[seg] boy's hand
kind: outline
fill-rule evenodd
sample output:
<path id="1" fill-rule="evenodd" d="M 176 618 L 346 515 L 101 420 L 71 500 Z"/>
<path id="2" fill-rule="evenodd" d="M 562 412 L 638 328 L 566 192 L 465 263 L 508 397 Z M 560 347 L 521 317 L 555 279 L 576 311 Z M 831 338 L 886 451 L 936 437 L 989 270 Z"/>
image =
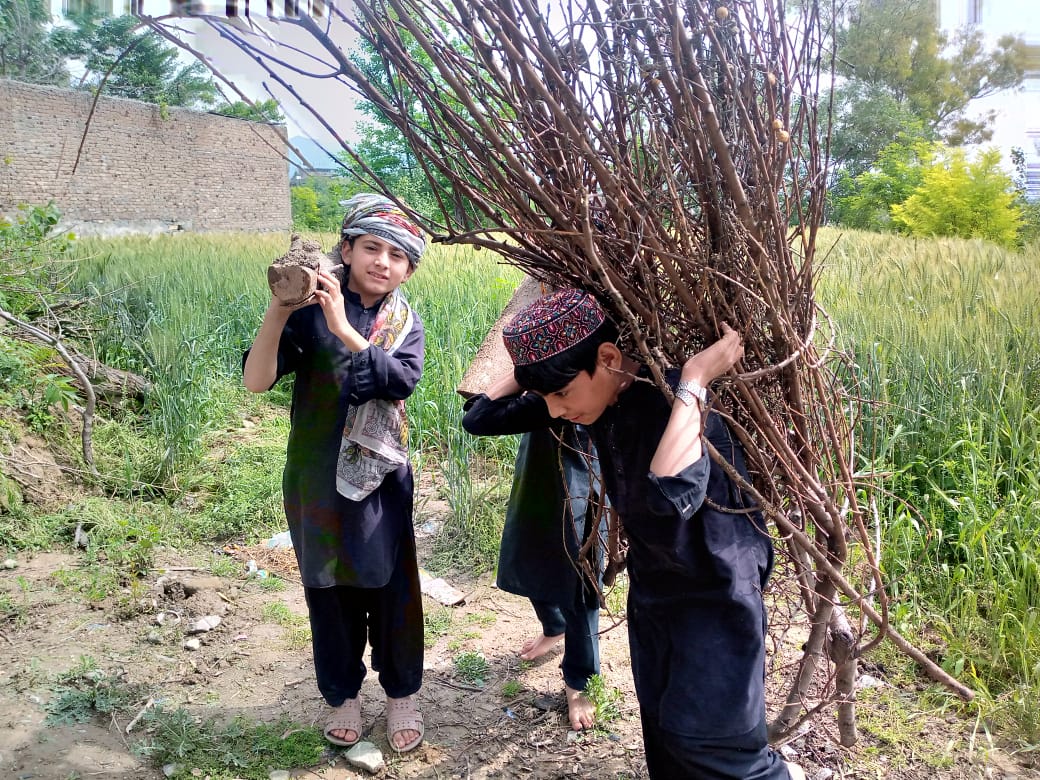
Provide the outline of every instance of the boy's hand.
<path id="1" fill-rule="evenodd" d="M 681 374 L 682 381 L 692 381 L 706 387 L 711 381 L 725 373 L 744 355 L 744 349 L 740 335 L 726 323 L 721 323 L 722 337 L 713 344 L 689 358 L 683 366 Z"/>
<path id="2" fill-rule="evenodd" d="M 317 287 L 314 294 L 317 303 L 321 306 L 330 332 L 341 340 L 351 351 L 358 352 L 363 350 L 369 346 L 369 342 L 357 332 L 347 319 L 342 291 L 339 280 L 323 268 L 318 270 L 317 279 Z"/>

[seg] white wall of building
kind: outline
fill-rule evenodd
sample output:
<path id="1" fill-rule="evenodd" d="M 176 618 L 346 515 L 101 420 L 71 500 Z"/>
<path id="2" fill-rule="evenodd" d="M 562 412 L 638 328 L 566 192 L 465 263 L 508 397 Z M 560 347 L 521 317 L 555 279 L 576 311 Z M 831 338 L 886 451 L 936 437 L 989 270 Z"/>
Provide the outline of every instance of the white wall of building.
<path id="1" fill-rule="evenodd" d="M 1024 151 L 1031 174 L 1030 189 L 1033 197 L 1040 197 L 1040 0 L 937 0 L 941 28 L 949 33 L 968 27 L 975 27 L 983 32 L 987 41 L 992 44 L 1001 36 L 1009 34 L 1022 36 L 1031 48 L 1031 56 L 1027 76 L 1020 90 L 1003 92 L 975 101 L 970 108 L 980 114 L 991 110 L 996 111 L 992 144 L 1000 148 L 1006 162 L 1010 165 L 1010 149 L 1017 147 Z"/>

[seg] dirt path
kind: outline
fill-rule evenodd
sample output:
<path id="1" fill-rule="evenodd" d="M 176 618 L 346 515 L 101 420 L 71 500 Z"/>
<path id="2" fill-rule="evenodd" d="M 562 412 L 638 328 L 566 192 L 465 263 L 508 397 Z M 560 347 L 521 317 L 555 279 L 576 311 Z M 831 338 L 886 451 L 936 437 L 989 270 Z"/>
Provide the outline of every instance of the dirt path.
<path id="1" fill-rule="evenodd" d="M 300 588 L 293 582 L 280 591 L 264 588 L 255 580 L 227 578 L 217 590 L 203 590 L 185 600 L 167 590 L 157 572 L 135 596 L 136 614 L 124 603 L 93 610 L 57 588 L 54 573 L 83 564 L 76 556 L 48 553 L 19 559 L 18 569 L 0 572 L 0 592 L 22 606 L 20 622 L 0 624 L 4 663 L 0 673 L 0 777 L 20 780 L 161 779 L 162 771 L 138 762 L 130 748 L 143 735 L 126 731 L 130 717 L 70 726 L 47 726 L 45 720 L 54 678 L 89 657 L 104 671 L 118 670 L 124 683 L 144 683 L 158 690 L 166 708 L 182 706 L 203 716 L 243 714 L 268 721 L 287 716 L 303 724 L 320 723 L 326 710 L 315 688 L 308 646 L 293 629 L 271 615 L 306 616 Z M 558 648 L 541 663 L 521 664 L 514 652 L 537 627 L 527 601 L 492 588 L 489 578 L 451 583 L 468 594 L 465 603 L 450 610 L 428 600 L 427 612 L 437 615 L 441 634 L 427 652 L 425 683 L 419 697 L 426 720 L 426 743 L 414 753 L 399 758 L 387 748 L 382 694 L 371 674 L 362 691 L 366 736 L 383 751 L 387 763 L 379 778 L 645 778 L 637 711 L 627 659 L 627 640 L 623 624 L 602 636 L 602 675 L 624 694 L 621 716 L 600 733 L 581 738 L 567 731 Z M 944 766 L 912 745 L 886 744 L 884 738 L 863 728 L 861 744 L 849 752 L 834 747 L 829 727 L 824 725 L 789 746 L 814 778 L 1021 778 L 1038 776 L 995 752 L 985 759 L 977 749 L 969 753 L 969 726 L 955 718 L 922 716 L 914 728 L 925 744 L 948 745 Z M 321 765 L 294 772 L 292 776 L 336 780 L 365 776 L 330 747 Z M 483 653 L 491 668 L 483 687 L 458 680 L 453 659 L 467 651 Z M 223 612 L 218 628 L 200 636 L 201 647 L 193 652 L 182 647 L 186 622 L 202 614 Z M 520 693 L 507 699 L 502 688 L 512 681 Z M 164 567 L 191 566 L 190 561 L 163 560 Z M 196 576 L 207 572 L 171 572 L 167 577 Z"/>

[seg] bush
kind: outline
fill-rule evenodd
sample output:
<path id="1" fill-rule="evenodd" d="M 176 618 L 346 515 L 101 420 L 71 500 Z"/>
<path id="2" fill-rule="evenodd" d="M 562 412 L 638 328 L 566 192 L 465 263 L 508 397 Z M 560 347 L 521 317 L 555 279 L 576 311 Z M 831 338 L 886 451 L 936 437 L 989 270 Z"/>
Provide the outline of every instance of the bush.
<path id="1" fill-rule="evenodd" d="M 1015 206 L 1016 192 L 1012 178 L 1000 168 L 1001 158 L 999 150 L 992 149 L 982 152 L 975 161 L 969 161 L 963 149 L 953 149 L 944 153 L 936 146 L 937 153 L 932 163 L 926 163 L 921 174 L 921 182 L 904 202 L 891 206 L 893 223 L 913 236 L 938 237 L 983 238 L 1004 247 L 1016 247 L 1022 220 L 1021 211 Z"/>

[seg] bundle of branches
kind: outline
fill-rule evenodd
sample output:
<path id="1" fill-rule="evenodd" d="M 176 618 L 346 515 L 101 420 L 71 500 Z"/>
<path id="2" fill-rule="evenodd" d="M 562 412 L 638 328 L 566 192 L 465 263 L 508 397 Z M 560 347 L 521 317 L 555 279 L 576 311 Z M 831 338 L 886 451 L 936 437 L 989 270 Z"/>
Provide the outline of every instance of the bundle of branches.
<path id="1" fill-rule="evenodd" d="M 738 371 L 716 388 L 750 459 L 754 494 L 791 552 L 792 574 L 811 625 L 800 667 L 772 734 L 781 736 L 816 706 L 842 701 L 842 742 L 855 741 L 851 704 L 855 659 L 886 634 L 940 680 L 966 697 L 972 696 L 888 624 L 884 586 L 872 549 L 864 500 L 875 486 L 855 474 L 851 430 L 860 409 L 848 365 L 829 345 L 830 330 L 814 298 L 815 249 L 826 180 L 825 128 L 817 98 L 828 77 L 830 30 L 815 0 L 790 5 L 778 0 L 650 0 L 611 0 L 543 10 L 526 0 L 364 0 L 348 15 L 331 6 L 321 15 L 282 21 L 313 38 L 306 61 L 322 67 L 289 64 L 298 43 L 278 51 L 281 34 L 259 37 L 213 19 L 210 25 L 261 65 L 272 80 L 294 94 L 300 68 L 357 92 L 400 132 L 441 198 L 436 217 L 414 214 L 440 241 L 485 246 L 550 286 L 574 285 L 593 292 L 624 331 L 628 349 L 648 364 L 664 389 L 663 371 L 718 338 L 723 320 L 740 330 L 747 351 Z M 379 67 L 345 55 L 337 44 L 344 31 L 358 35 L 378 56 Z M 846 574 L 850 540 L 859 544 L 866 567 L 865 587 Z M 821 686 L 813 680 L 828 647 L 839 671 Z M 858 633 L 849 628 L 839 603 L 853 604 L 864 620 Z M 385 188 L 345 142 L 360 171 Z M 300 100 L 320 120 L 322 110 Z"/>

